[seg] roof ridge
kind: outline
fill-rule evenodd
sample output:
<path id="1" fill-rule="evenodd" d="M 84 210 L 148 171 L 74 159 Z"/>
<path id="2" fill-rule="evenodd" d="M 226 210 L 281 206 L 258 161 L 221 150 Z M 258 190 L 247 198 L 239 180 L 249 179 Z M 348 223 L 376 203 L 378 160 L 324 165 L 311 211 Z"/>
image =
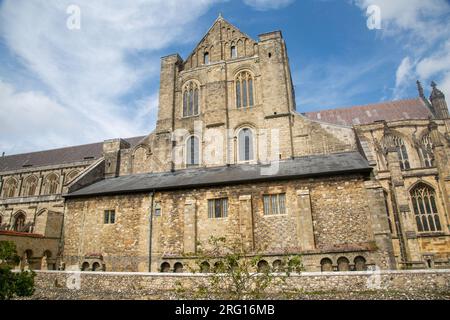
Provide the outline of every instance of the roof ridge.
<path id="1" fill-rule="evenodd" d="M 99 141 L 97 142 L 89 143 L 76 145 L 72 145 L 64 147 L 55 148 L 28 152 L 6 155 L 2 157 L 0 157 L 0 161 L 3 159 L 11 157 L 20 156 L 30 155 L 35 154 L 61 150 L 80 147 L 91 146 L 98 144 L 102 144 L 103 142 L 104 141 Z M 124 140 L 128 140 L 137 138 L 146 137 L 144 136 L 134 136 L 136 137 L 121 138 Z"/>

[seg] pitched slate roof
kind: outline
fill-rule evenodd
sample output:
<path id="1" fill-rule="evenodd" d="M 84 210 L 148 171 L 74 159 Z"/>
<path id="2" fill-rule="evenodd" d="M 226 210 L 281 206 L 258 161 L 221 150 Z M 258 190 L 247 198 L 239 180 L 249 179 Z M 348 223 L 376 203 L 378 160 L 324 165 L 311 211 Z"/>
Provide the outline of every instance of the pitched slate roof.
<path id="1" fill-rule="evenodd" d="M 367 124 L 382 120 L 390 121 L 414 119 L 427 119 L 432 114 L 424 101 L 420 98 L 409 99 L 393 101 L 389 101 L 361 106 L 355 106 L 351 107 L 317 111 L 304 113 L 306 117 L 311 119 L 335 124 L 353 126 L 351 125 Z"/>
<path id="2" fill-rule="evenodd" d="M 49 150 L 0 157 L 0 172 L 7 171 L 17 170 L 29 167 L 37 167 L 70 163 L 88 160 L 94 160 L 99 158 L 102 156 L 103 148 L 103 142 L 88 144 Z M 136 137 L 125 139 L 132 146 L 136 145 L 136 144 L 145 137 L 141 136 L 140 137 Z"/>
<path id="3" fill-rule="evenodd" d="M 283 180 L 303 177 L 331 175 L 361 172 L 369 173 L 372 169 L 365 158 L 358 152 L 347 152 L 334 154 L 307 156 L 278 162 L 279 166 L 277 171 L 270 175 L 263 171 L 270 166 L 257 164 L 236 165 L 210 168 L 201 168 L 181 170 L 172 172 L 141 174 L 131 175 L 105 179 L 66 195 L 67 198 L 100 195 L 107 195 L 128 193 L 147 192 L 154 190 L 170 190 L 231 184 L 275 180 Z"/>

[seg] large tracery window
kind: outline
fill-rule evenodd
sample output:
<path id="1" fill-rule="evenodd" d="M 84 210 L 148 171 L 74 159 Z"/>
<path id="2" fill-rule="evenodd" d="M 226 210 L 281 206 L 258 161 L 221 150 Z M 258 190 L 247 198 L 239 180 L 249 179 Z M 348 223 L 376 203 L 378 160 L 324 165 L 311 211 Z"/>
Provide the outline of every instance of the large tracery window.
<path id="1" fill-rule="evenodd" d="M 5 182 L 3 189 L 3 197 L 6 198 L 10 198 L 14 197 L 16 192 L 17 186 L 17 182 L 15 179 L 11 178 Z"/>
<path id="2" fill-rule="evenodd" d="M 13 227 L 14 231 L 20 232 L 24 231 L 25 224 L 26 218 L 25 214 L 21 212 L 21 213 L 16 214 L 14 221 L 14 225 Z"/>
<path id="3" fill-rule="evenodd" d="M 411 191 L 411 199 L 415 215 L 417 226 L 419 232 L 430 232 L 441 231 L 441 226 L 438 212 L 436 204 L 436 197 L 435 193 L 433 189 L 427 185 L 421 183 L 414 187 Z"/>
<path id="4" fill-rule="evenodd" d="M 236 108 L 243 108 L 252 107 L 254 104 L 254 97 L 253 78 L 249 71 L 243 71 L 238 74 L 236 78 Z"/>
<path id="5" fill-rule="evenodd" d="M 434 165 L 434 160 L 433 147 L 431 139 L 429 135 L 427 134 L 422 137 L 421 142 L 420 152 L 423 163 L 425 167 L 433 167 Z"/>
<path id="6" fill-rule="evenodd" d="M 198 115 L 199 111 L 199 87 L 197 83 L 193 81 L 189 81 L 183 88 L 183 117 L 186 117 Z"/>
<path id="7" fill-rule="evenodd" d="M 58 180 L 58 176 L 55 174 L 52 174 L 48 175 L 45 181 L 44 188 L 44 194 L 48 195 L 57 193 L 58 185 L 59 185 Z"/>
<path id="8" fill-rule="evenodd" d="M 248 128 L 244 128 L 239 131 L 238 137 L 239 149 L 239 161 L 249 161 L 254 160 L 253 140 L 253 136 L 252 131 Z"/>
<path id="9" fill-rule="evenodd" d="M 27 178 L 24 185 L 23 194 L 25 196 L 34 196 L 36 191 L 37 185 L 37 179 L 35 176 L 31 176 Z"/>
<path id="10" fill-rule="evenodd" d="M 186 144 L 186 162 L 187 166 L 198 166 L 200 161 L 199 156 L 200 152 L 199 151 L 199 140 L 196 136 L 192 136 L 187 139 Z"/>
<path id="11" fill-rule="evenodd" d="M 403 170 L 410 169 L 410 164 L 408 155 L 405 143 L 404 143 L 403 139 L 398 136 L 394 135 L 387 135 L 384 139 L 384 147 L 395 147 L 396 150 L 398 155 L 400 167 L 402 171 Z"/>

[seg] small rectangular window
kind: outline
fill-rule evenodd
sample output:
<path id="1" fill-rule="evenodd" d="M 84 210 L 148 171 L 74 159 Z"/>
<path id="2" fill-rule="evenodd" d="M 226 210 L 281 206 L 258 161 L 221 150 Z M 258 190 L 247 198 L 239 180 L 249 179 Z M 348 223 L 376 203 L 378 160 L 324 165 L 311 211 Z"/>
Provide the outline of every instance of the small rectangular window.
<path id="1" fill-rule="evenodd" d="M 285 195 L 283 192 L 282 194 L 264 195 L 263 198 L 263 205 L 264 215 L 271 215 L 284 214 L 286 213 L 285 204 Z"/>
<path id="2" fill-rule="evenodd" d="M 159 203 L 156 203 L 154 213 L 155 216 L 161 216 L 161 207 Z"/>
<path id="3" fill-rule="evenodd" d="M 208 202 L 208 218 L 223 218 L 227 217 L 228 211 L 228 199 L 226 198 L 222 198 L 220 199 L 209 199 Z"/>
<path id="4" fill-rule="evenodd" d="M 115 210 L 105 210 L 104 213 L 104 224 L 114 224 L 115 222 Z"/>

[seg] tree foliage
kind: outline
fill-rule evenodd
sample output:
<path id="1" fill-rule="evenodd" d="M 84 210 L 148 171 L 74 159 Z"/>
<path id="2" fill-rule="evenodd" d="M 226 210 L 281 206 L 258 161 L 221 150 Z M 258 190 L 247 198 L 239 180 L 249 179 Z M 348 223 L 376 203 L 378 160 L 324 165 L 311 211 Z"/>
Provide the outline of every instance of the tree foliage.
<path id="1" fill-rule="evenodd" d="M 205 281 L 199 281 L 187 287 L 185 283 L 177 282 L 177 292 L 180 298 L 212 299 L 229 299 L 233 300 L 250 299 L 262 299 L 268 296 L 270 287 L 277 286 L 286 288 L 286 278 L 290 276 L 292 272 L 301 272 L 303 268 L 301 256 L 285 254 L 279 266 L 275 269 L 268 265 L 257 265 L 264 260 L 261 250 L 250 250 L 240 241 L 230 241 L 223 237 L 211 237 L 205 249 L 200 243 L 196 254 L 186 256 L 192 262 L 187 265 L 187 269 L 193 273 L 205 273 Z"/>
<path id="2" fill-rule="evenodd" d="M 14 243 L 10 241 L 0 241 L 0 300 L 8 300 L 17 296 L 20 297 L 31 296 L 34 291 L 34 281 L 35 273 L 31 271 L 13 272 L 12 268 L 18 264 L 20 260 L 19 256 L 17 254 L 16 247 Z"/>

